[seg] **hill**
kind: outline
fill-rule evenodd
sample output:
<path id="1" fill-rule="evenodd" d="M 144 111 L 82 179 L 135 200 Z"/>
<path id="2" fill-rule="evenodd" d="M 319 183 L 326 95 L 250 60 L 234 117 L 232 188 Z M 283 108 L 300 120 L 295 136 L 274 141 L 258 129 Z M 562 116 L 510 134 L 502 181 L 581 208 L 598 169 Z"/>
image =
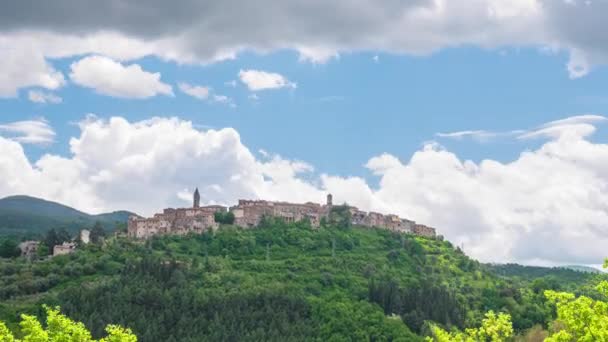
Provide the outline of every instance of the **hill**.
<path id="1" fill-rule="evenodd" d="M 128 217 L 134 213 L 124 211 L 120 211 L 95 215 L 88 214 L 58 203 L 28 196 L 10 196 L 0 200 L 0 234 L 5 235 L 34 235 L 42 233 L 52 228 L 65 228 L 72 232 L 74 232 L 85 227 L 90 227 L 97 221 L 101 222 L 104 227 L 109 230 L 114 229 L 116 224 L 127 223 Z"/>
<path id="2" fill-rule="evenodd" d="M 509 263 L 511 264 L 490 264 L 484 265 L 490 270 L 498 275 L 510 277 L 515 277 L 527 280 L 531 280 L 544 277 L 559 277 L 563 281 L 571 282 L 575 283 L 580 282 L 592 277 L 596 273 L 603 273 L 600 271 L 591 267 L 579 266 L 547 267 L 535 266 L 527 266 Z"/>
<path id="3" fill-rule="evenodd" d="M 588 273 L 603 273 L 602 271 L 596 268 L 588 266 L 580 265 L 566 265 L 568 266 L 563 266 L 563 268 L 569 269 L 581 272 Z"/>
<path id="4" fill-rule="evenodd" d="M 40 304 L 60 305 L 69 316 L 84 323 L 97 336 L 103 335 L 103 326 L 111 322 L 132 328 L 141 341 L 309 341 L 375 340 L 380 341 L 419 341 L 427 331 L 426 321 L 434 321 L 446 327 L 462 328 L 478 325 L 487 310 L 506 311 L 512 314 L 515 329 L 520 332 L 537 324 L 545 325 L 553 319 L 554 312 L 544 299 L 543 286 L 560 287 L 560 282 L 535 284 L 530 280 L 498 275 L 465 255 L 447 241 L 360 227 L 344 228 L 327 224 L 316 230 L 302 222 L 289 224 L 268 218 L 258 228 L 246 230 L 224 225 L 216 232 L 199 235 L 155 237 L 144 242 L 120 238 L 109 239 L 103 246 L 89 245 L 73 254 L 29 263 L 19 259 L 0 261 L 0 320 L 9 321 L 14 329 L 20 313 L 39 314 Z M 593 278 L 585 278 L 584 284 L 594 282 Z"/>

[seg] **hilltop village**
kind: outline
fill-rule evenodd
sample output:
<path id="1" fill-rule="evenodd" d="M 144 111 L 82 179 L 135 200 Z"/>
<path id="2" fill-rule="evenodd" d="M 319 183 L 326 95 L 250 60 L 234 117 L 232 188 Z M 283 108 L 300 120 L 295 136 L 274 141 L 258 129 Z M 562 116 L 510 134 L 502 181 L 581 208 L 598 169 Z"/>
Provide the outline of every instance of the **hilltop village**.
<path id="1" fill-rule="evenodd" d="M 197 188 L 194 193 L 193 204 L 192 208 L 168 208 L 150 218 L 131 216 L 128 222 L 128 236 L 134 238 L 145 239 L 155 235 L 175 234 L 180 235 L 191 233 L 201 233 L 219 228 L 219 224 L 216 220 L 217 213 L 223 214 L 230 213 L 234 216 L 234 225 L 244 228 L 256 227 L 265 216 L 279 218 L 287 222 L 294 222 L 308 220 L 312 227 L 319 227 L 323 218 L 327 219 L 335 208 L 344 206 L 334 206 L 332 195 L 328 193 L 326 203 L 322 205 L 317 203 L 308 202 L 303 204 L 261 200 L 239 200 L 237 205 L 230 207 L 217 205 L 205 206 L 200 206 L 200 195 Z M 352 206 L 345 206 L 350 214 L 351 224 L 368 227 L 388 229 L 393 231 L 404 232 L 429 237 L 435 237 L 436 233 L 435 229 L 392 214 L 387 215 L 374 212 L 366 212 Z"/>

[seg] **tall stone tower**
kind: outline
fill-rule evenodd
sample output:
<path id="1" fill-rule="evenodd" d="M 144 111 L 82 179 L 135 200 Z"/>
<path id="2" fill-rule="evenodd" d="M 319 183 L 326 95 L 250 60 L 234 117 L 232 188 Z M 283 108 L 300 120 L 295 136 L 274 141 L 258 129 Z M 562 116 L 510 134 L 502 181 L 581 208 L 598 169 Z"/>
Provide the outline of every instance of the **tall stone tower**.
<path id="1" fill-rule="evenodd" d="M 331 207 L 333 204 L 333 198 L 332 194 L 328 194 L 327 197 L 327 201 L 326 205 Z"/>
<path id="2" fill-rule="evenodd" d="M 196 189 L 193 196 L 193 207 L 195 208 L 199 208 L 200 206 L 200 195 L 197 187 Z"/>

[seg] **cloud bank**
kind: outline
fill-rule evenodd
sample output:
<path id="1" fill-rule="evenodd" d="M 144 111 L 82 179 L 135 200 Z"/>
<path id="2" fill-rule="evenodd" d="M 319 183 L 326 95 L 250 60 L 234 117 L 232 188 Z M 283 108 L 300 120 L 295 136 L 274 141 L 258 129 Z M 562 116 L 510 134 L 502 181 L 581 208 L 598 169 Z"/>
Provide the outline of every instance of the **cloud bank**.
<path id="1" fill-rule="evenodd" d="M 302 161 L 288 159 L 268 153 L 254 154 L 241 141 L 238 132 L 231 128 L 216 130 L 201 130 L 177 118 L 155 118 L 134 123 L 118 116 L 105 120 L 90 116 L 80 123 L 81 133 L 70 140 L 70 156 L 64 157 L 48 153 L 33 163 L 28 160 L 18 139 L 0 138 L 0 177 L 8 182 L 0 182 L 0 196 L 28 194 L 62 202 L 90 212 L 126 209 L 148 215 L 167 206 L 187 206 L 189 194 L 198 185 L 204 203 L 230 204 L 241 198 L 260 198 L 301 202 L 310 201 L 321 202 L 327 192 L 333 193 L 336 201 L 349 203 L 364 209 L 395 213 L 438 228 L 439 232 L 458 245 L 464 244 L 466 252 L 485 261 L 511 261 L 552 264 L 569 263 L 597 263 L 604 258 L 608 239 L 608 145 L 591 142 L 589 138 L 593 130 L 576 129 L 572 124 L 584 123 L 594 129 L 599 119 L 575 117 L 547 124 L 554 129 L 539 148 L 522 152 L 518 158 L 506 163 L 488 159 L 477 163 L 462 159 L 437 144 L 427 144 L 407 160 L 401 160 L 390 154 L 375 155 L 364 166 L 380 179 L 378 187 L 371 187 L 364 178 L 314 173 L 314 166 Z M 8 127 L 28 126 L 30 124 L 15 124 Z"/>
<path id="2" fill-rule="evenodd" d="M 608 44 L 603 33 L 608 29 L 604 14 L 608 11 L 608 2 L 593 0 L 426 0 L 401 1 L 387 0 L 287 1 L 265 0 L 247 4 L 235 0 L 217 1 L 185 0 L 178 5 L 161 1 L 122 1 L 118 2 L 61 0 L 40 2 L 32 0 L 2 2 L 0 6 L 0 57 L 4 62 L 0 67 L 0 97 L 15 97 L 19 88 L 35 86 L 54 90 L 63 84 L 63 75 L 52 67 L 48 60 L 97 53 L 123 62 L 149 56 L 179 63 L 208 63 L 233 58 L 243 51 L 263 53 L 287 49 L 298 51 L 302 60 L 324 62 L 343 53 L 366 51 L 421 55 L 452 47 L 473 46 L 490 49 L 508 47 L 533 47 L 552 52 L 564 52 L 570 56 L 565 68 L 572 78 L 583 77 L 594 67 L 608 62 Z"/>

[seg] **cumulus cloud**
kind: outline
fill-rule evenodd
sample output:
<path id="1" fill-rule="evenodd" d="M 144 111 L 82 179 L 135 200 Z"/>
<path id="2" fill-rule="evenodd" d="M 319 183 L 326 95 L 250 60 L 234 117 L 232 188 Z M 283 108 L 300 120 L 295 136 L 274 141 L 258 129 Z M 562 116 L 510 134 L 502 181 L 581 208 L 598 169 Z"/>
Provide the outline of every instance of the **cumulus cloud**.
<path id="1" fill-rule="evenodd" d="M 0 158 L 0 176 L 10 176 L 11 182 L 0 184 L 0 196 L 19 193 L 26 193 L 60 201 L 93 212 L 125 208 L 148 214 L 164 206 L 174 206 L 186 204 L 177 196 L 178 192 L 198 186 L 204 202 L 232 203 L 239 197 L 281 199 L 292 195 L 294 200 L 307 201 L 316 198 L 316 188 L 294 176 L 309 170 L 303 163 L 284 160 L 278 156 L 266 161 L 260 161 L 241 143 L 239 135 L 234 129 L 228 128 L 217 130 L 199 130 L 190 123 L 176 118 L 158 118 L 132 123 L 120 117 L 104 120 L 89 116 L 80 123 L 81 134 L 70 140 L 70 156 L 46 155 L 31 165 L 27 160 L 19 143 L 13 140 L 0 138 Z"/>
<path id="2" fill-rule="evenodd" d="M 332 192 L 337 202 L 347 202 L 363 209 L 397 214 L 438 228 L 439 232 L 458 245 L 464 244 L 466 252 L 484 261 L 510 261 L 551 264 L 578 263 L 596 263 L 605 257 L 605 247 L 608 242 L 608 145 L 589 141 L 590 132 L 541 136 L 547 140 L 535 150 L 524 150 L 516 160 L 504 162 L 489 159 L 476 163 L 461 158 L 437 144 L 427 144 L 405 161 L 387 153 L 372 157 L 364 166 L 379 179 L 379 185 L 372 187 L 363 178 L 324 174 L 315 177 L 313 166 L 302 161 L 288 159 L 263 151 L 258 158 L 241 142 L 238 132 L 231 128 L 203 130 L 177 118 L 157 118 L 136 122 L 117 117 L 105 120 L 90 116 L 80 124 L 81 133 L 70 140 L 70 156 L 48 154 L 33 163 L 29 162 L 20 143 L 14 139 L 0 138 L 0 176 L 8 182 L 0 182 L 0 196 L 24 193 L 59 201 L 93 212 L 128 208 L 146 215 L 168 206 L 185 206 L 194 187 L 198 187 L 204 203 L 232 204 L 239 198 L 261 198 L 302 202 L 310 201 L 321 202 L 327 192 Z M 574 124 L 596 125 L 604 120 L 594 116 L 580 116 L 546 124 L 539 127 L 561 127 L 565 133 Z"/>
<path id="3" fill-rule="evenodd" d="M 54 94 L 36 90 L 31 90 L 29 91 L 28 92 L 28 98 L 31 102 L 40 103 L 47 104 L 45 103 L 53 104 L 57 104 L 62 102 L 62 98 Z"/>
<path id="4" fill-rule="evenodd" d="M 286 78 L 282 75 L 277 73 L 269 72 L 258 70 L 240 70 L 238 76 L 242 83 L 246 85 L 250 91 L 256 91 L 269 89 L 292 88 L 297 88 L 295 83 L 291 82 Z"/>
<path id="5" fill-rule="evenodd" d="M 0 64 L 0 98 L 17 97 L 19 88 L 30 87 L 34 86 L 49 89 L 57 89 L 61 87 L 66 83 L 63 74 L 52 67 L 39 52 L 30 47 L 17 48 L 9 46 L 4 46 L 0 42 L 0 57 L 2 61 Z"/>
<path id="6" fill-rule="evenodd" d="M 71 64 L 70 69 L 71 69 L 70 78 L 74 83 L 85 87 L 94 89 L 97 93 L 110 96 L 125 98 L 133 98 L 140 99 L 155 96 L 160 94 L 173 96 L 173 94 L 171 86 L 162 82 L 160 73 L 151 73 L 144 70 L 137 64 L 124 65 L 109 58 L 101 56 L 89 56 Z"/>
<path id="7" fill-rule="evenodd" d="M 26 144 L 46 145 L 51 143 L 54 141 L 55 133 L 46 120 L 42 119 L 38 119 L 36 120 L 29 120 L 13 122 L 4 124 L 0 124 L 0 136 L 5 138 L 5 139 Z"/>

